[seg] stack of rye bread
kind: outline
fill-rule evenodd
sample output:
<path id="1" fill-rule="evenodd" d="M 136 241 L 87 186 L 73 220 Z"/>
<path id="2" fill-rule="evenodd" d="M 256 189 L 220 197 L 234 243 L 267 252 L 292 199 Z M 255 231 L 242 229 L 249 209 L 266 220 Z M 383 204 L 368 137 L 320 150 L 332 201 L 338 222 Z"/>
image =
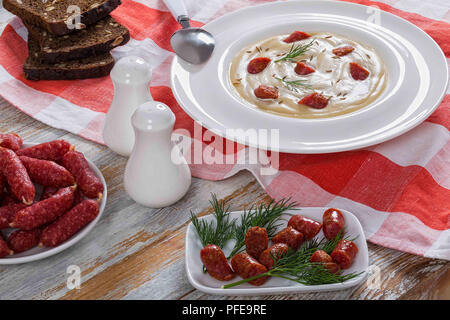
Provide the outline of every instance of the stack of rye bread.
<path id="1" fill-rule="evenodd" d="M 129 31 L 112 18 L 109 14 L 121 4 L 121 0 L 3 0 L 4 8 L 21 18 L 28 31 L 28 43 L 29 55 L 23 67 L 26 78 L 30 80 L 69 80 L 101 77 L 109 74 L 114 64 L 114 60 L 110 52 L 113 48 L 126 44 L 130 38 Z"/>

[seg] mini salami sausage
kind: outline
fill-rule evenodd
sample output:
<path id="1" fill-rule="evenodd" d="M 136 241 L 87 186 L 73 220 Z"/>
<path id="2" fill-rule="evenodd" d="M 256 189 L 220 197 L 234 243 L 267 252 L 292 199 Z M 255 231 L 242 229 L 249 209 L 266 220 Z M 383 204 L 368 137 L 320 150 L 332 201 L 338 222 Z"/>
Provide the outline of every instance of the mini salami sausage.
<path id="1" fill-rule="evenodd" d="M 288 223 L 288 226 L 290 226 L 297 230 L 297 231 L 301 232 L 306 240 L 310 240 L 316 236 L 319 232 L 322 226 L 322 224 L 321 223 L 311 219 L 305 217 L 300 215 L 295 215 L 290 218 L 290 219 Z"/>
<path id="2" fill-rule="evenodd" d="M 54 247 L 64 242 L 96 218 L 99 213 L 99 205 L 97 200 L 85 200 L 61 216 L 55 221 L 43 229 L 41 240 L 41 244 L 48 247 Z"/>
<path id="3" fill-rule="evenodd" d="M 0 258 L 3 258 L 14 253 L 8 246 L 5 240 L 4 240 L 2 235 L 0 233 Z"/>
<path id="4" fill-rule="evenodd" d="M 0 133 L 0 146 L 3 147 L 16 151 L 20 149 L 22 146 L 23 142 L 21 138 L 17 135 L 13 133 L 3 134 Z"/>
<path id="5" fill-rule="evenodd" d="M 262 72 L 267 66 L 271 61 L 271 59 L 266 57 L 257 57 L 259 58 L 255 58 L 250 61 L 247 67 L 247 71 L 251 74 L 256 74 Z"/>
<path id="6" fill-rule="evenodd" d="M 317 250 L 312 256 L 310 260 L 310 262 L 315 263 L 319 263 L 331 273 L 337 273 L 341 270 L 338 264 L 334 263 L 330 255 L 328 255 L 325 251 L 321 250 Z"/>
<path id="7" fill-rule="evenodd" d="M 25 167 L 32 181 L 43 186 L 49 186 L 59 188 L 70 186 L 75 184 L 75 179 L 69 171 L 63 167 L 52 161 L 36 159 L 25 156 L 19 156 L 20 160 Z"/>
<path id="8" fill-rule="evenodd" d="M 251 227 L 247 232 L 245 236 L 245 240 L 246 250 L 248 254 L 257 259 L 263 251 L 267 249 L 269 240 L 267 232 L 265 228 L 257 227 Z"/>
<path id="9" fill-rule="evenodd" d="M 288 245 L 284 243 L 277 243 L 262 252 L 258 260 L 262 264 L 268 269 L 271 269 L 276 261 L 277 261 L 285 255 L 286 255 L 289 249 Z"/>
<path id="10" fill-rule="evenodd" d="M 354 51 L 354 47 L 350 46 L 344 46 L 342 47 L 336 48 L 332 50 L 332 53 L 337 56 L 344 56 Z"/>
<path id="11" fill-rule="evenodd" d="M 326 107 L 328 105 L 329 99 L 322 95 L 316 92 L 306 96 L 299 101 L 298 104 L 303 104 L 307 106 L 311 107 L 315 109 L 322 109 Z"/>
<path id="12" fill-rule="evenodd" d="M 228 262 L 222 250 L 218 246 L 214 245 L 206 245 L 200 252 L 201 261 L 210 275 L 214 278 L 221 281 L 227 281 L 233 279 L 235 275 L 228 263 Z"/>
<path id="13" fill-rule="evenodd" d="M 330 239 L 334 239 L 343 228 L 344 227 L 345 221 L 344 217 L 340 211 L 337 209 L 331 208 L 327 210 L 326 210 L 323 215 L 323 231 L 326 238 L 330 240 Z"/>
<path id="14" fill-rule="evenodd" d="M 351 62 L 350 65 L 350 73 L 354 80 L 364 80 L 369 76 L 370 72 L 357 63 Z"/>
<path id="15" fill-rule="evenodd" d="M 304 238 L 303 234 L 292 227 L 288 225 L 288 227 L 284 229 L 279 232 L 272 238 L 272 242 L 275 243 L 282 243 L 287 244 L 291 249 L 296 250 L 300 247 L 303 242 L 303 238 Z"/>
<path id="16" fill-rule="evenodd" d="M 237 273 L 244 279 L 250 278 L 268 272 L 267 268 L 256 260 L 246 253 L 238 253 L 232 258 L 231 263 L 233 270 Z M 263 285 L 269 277 L 265 276 L 248 282 L 253 285 L 258 286 Z"/>
<path id="17" fill-rule="evenodd" d="M 302 40 L 310 37 L 312 36 L 307 33 L 299 31 L 295 31 L 288 36 L 288 37 L 283 40 L 286 43 L 290 43 Z"/>
<path id="18" fill-rule="evenodd" d="M 10 228 L 9 227 L 10 223 L 14 220 L 15 217 L 18 212 L 26 207 L 26 205 L 21 203 L 10 203 L 10 204 L 0 207 L 0 229 Z"/>
<path id="19" fill-rule="evenodd" d="M 315 69 L 304 63 L 299 61 L 299 63 L 298 61 L 294 70 L 297 74 L 302 75 L 307 75 L 315 72 Z"/>
<path id="20" fill-rule="evenodd" d="M 277 99 L 278 97 L 278 89 L 274 87 L 265 85 L 261 85 L 255 89 L 254 92 L 254 93 L 257 98 L 264 99 Z"/>
<path id="21" fill-rule="evenodd" d="M 30 147 L 18 150 L 16 155 L 40 159 L 43 160 L 48 160 L 58 162 L 61 160 L 65 153 L 74 148 L 70 143 L 64 140 L 56 140 L 54 141 L 48 142 L 37 145 Z"/>
<path id="22" fill-rule="evenodd" d="M 74 151 L 68 151 L 63 157 L 62 162 L 64 167 L 69 170 L 72 175 L 74 176 L 78 186 L 85 196 L 89 198 L 97 198 L 102 196 L 103 190 L 103 185 L 99 178 L 95 174 L 91 169 L 87 161 L 82 153 Z"/>
<path id="23" fill-rule="evenodd" d="M 12 150 L 0 147 L 0 167 L 7 182 L 10 190 L 14 197 L 21 201 L 25 204 L 30 205 L 32 204 L 35 196 L 35 188 L 25 168 L 21 162 L 18 156 Z"/>
<path id="24" fill-rule="evenodd" d="M 38 202 L 18 212 L 10 226 L 11 227 L 27 230 L 32 230 L 54 220 L 69 210 L 73 204 L 75 187 L 67 187 L 59 190 L 56 194 L 49 198 Z"/>
<path id="25" fill-rule="evenodd" d="M 10 249 L 17 253 L 23 252 L 37 246 L 39 242 L 41 233 L 41 229 L 36 229 L 27 231 L 23 230 L 17 230 L 10 235 L 8 239 L 8 245 Z"/>
<path id="26" fill-rule="evenodd" d="M 332 252 L 331 256 L 334 262 L 335 262 L 339 265 L 341 269 L 348 269 L 352 264 L 355 257 L 358 252 L 358 248 L 353 242 L 348 240 L 342 239 L 338 243 Z"/>

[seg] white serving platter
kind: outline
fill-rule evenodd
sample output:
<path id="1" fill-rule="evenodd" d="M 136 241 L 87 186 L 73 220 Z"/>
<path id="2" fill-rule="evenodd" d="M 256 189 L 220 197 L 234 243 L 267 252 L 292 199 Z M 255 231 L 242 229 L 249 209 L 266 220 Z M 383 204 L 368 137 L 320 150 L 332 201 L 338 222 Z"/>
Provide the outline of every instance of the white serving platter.
<path id="1" fill-rule="evenodd" d="M 175 56 L 171 70 L 171 86 L 177 101 L 192 118 L 216 134 L 253 147 L 291 153 L 329 153 L 357 149 L 380 143 L 401 135 L 424 121 L 438 106 L 446 93 L 448 81 L 448 69 L 445 55 L 433 39 L 420 29 L 407 21 L 387 12 L 349 2 L 311 0 L 276 2 L 244 8 L 221 17 L 205 25 L 205 29 L 214 35 L 217 45 L 210 60 L 200 66 L 192 66 Z M 375 49 L 385 62 L 388 72 L 387 87 L 379 98 L 368 106 L 352 113 L 325 119 L 295 119 L 267 113 L 257 109 L 239 98 L 229 80 L 229 68 L 233 57 L 243 48 L 260 40 L 277 35 L 290 33 L 295 30 L 310 32 L 329 32 L 350 38 Z M 254 129 L 279 129 L 279 141 L 258 140 L 258 135 L 247 134 Z"/>
<path id="2" fill-rule="evenodd" d="M 190 223 L 187 230 L 185 248 L 185 252 L 186 270 L 189 282 L 197 289 L 208 294 L 227 295 L 263 295 L 284 294 L 298 292 L 315 292 L 340 290 L 352 287 L 361 283 L 366 279 L 369 263 L 368 250 L 365 236 L 361 225 L 358 219 L 351 213 L 345 210 L 339 209 L 344 216 L 347 235 L 351 238 L 358 237 L 354 241 L 357 246 L 359 251 L 351 267 L 342 274 L 347 274 L 353 272 L 362 273 L 358 276 L 343 283 L 307 286 L 283 279 L 277 278 L 271 278 L 264 285 L 257 287 L 249 284 L 245 284 L 227 289 L 221 289 L 222 285 L 235 282 L 241 279 L 239 276 L 230 281 L 225 282 L 214 279 L 210 275 L 203 273 L 203 265 L 200 258 L 200 252 L 202 245 L 199 239 L 194 226 Z M 329 208 L 313 207 L 294 210 L 286 212 L 292 214 L 300 214 L 304 216 L 318 221 L 322 221 L 322 214 Z M 224 249 L 225 256 L 230 253 L 234 245 L 234 241 L 229 241 Z M 243 211 L 230 213 L 230 219 L 240 218 L 243 213 Z M 285 220 L 280 229 L 286 227 L 288 221 L 291 216 L 287 214 L 282 217 Z M 199 218 L 208 221 L 214 220 L 213 214 Z M 316 236 L 320 239 L 324 238 L 323 230 Z"/>
<path id="3" fill-rule="evenodd" d="M 90 167 L 101 181 L 104 187 L 103 196 L 101 200 L 98 216 L 86 226 L 69 239 L 60 245 L 54 248 L 44 247 L 35 247 L 27 251 L 15 254 L 4 258 L 0 258 L 0 265 L 21 264 L 43 259 L 59 253 L 69 248 L 78 242 L 88 234 L 94 227 L 100 219 L 106 205 L 107 197 L 107 187 L 106 182 L 100 170 L 95 165 L 93 162 L 87 159 Z M 11 233 L 18 229 L 4 229 L 3 232 L 7 238 Z M 27 143 L 23 145 L 23 149 L 37 144 L 32 143 Z"/>

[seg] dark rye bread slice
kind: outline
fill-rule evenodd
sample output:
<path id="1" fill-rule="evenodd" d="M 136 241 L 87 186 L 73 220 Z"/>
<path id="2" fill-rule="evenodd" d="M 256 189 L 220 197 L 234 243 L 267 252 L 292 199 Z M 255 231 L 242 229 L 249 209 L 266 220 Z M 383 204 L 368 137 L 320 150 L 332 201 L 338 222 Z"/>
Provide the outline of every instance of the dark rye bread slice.
<path id="1" fill-rule="evenodd" d="M 130 34 L 128 30 L 113 19 L 109 16 L 83 30 L 75 32 L 69 35 L 60 36 L 56 36 L 38 27 L 25 23 L 31 37 L 39 43 L 39 50 L 35 53 L 33 59 L 38 60 L 43 63 L 54 63 L 71 60 L 83 59 L 88 57 L 101 55 L 106 53 L 118 46 L 126 44 L 130 38 Z"/>
<path id="2" fill-rule="evenodd" d="M 114 60 L 111 54 L 107 53 L 99 56 L 90 57 L 85 59 L 69 61 L 55 64 L 46 64 L 32 58 L 37 49 L 39 51 L 39 46 L 37 42 L 29 37 L 29 43 L 30 55 L 27 59 L 23 67 L 26 78 L 30 80 L 70 80 L 102 77 L 109 74 L 114 65 Z"/>
<path id="3" fill-rule="evenodd" d="M 71 0 L 3 0 L 3 8 L 18 16 L 26 23 L 37 26 L 48 31 L 56 35 L 66 35 L 77 30 L 69 27 L 74 25 L 70 18 L 74 16 L 74 10 L 70 10 L 71 6 L 75 5 L 80 8 L 79 12 L 80 18 L 80 28 L 82 29 L 89 25 L 93 24 L 105 17 L 121 4 L 121 0 L 79 0 L 75 1 Z"/>

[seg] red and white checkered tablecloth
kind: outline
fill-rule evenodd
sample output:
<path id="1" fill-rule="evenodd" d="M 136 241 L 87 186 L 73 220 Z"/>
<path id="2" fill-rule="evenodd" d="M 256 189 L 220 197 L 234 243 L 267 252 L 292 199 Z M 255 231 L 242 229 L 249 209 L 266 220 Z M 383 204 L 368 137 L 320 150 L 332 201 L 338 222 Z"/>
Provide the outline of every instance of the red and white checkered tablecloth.
<path id="1" fill-rule="evenodd" d="M 360 220 L 369 241 L 387 247 L 423 256 L 450 260 L 450 96 L 448 93 L 439 108 L 423 123 L 409 132 L 393 140 L 363 150 L 321 155 L 302 155 L 280 154 L 278 174 L 262 177 L 258 165 L 232 164 L 195 164 L 191 166 L 193 176 L 213 180 L 222 180 L 244 169 L 251 170 L 270 196 L 276 199 L 290 196 L 302 206 L 322 206 L 343 208 L 355 213 Z M 4 29 L 0 39 L 0 95 L 21 110 L 36 119 L 56 128 L 64 129 L 87 139 L 102 143 L 101 131 L 104 118 L 113 97 L 113 86 L 110 77 L 77 81 L 28 81 L 23 76 L 22 65 L 27 55 L 26 41 L 27 31 L 19 20 L 0 8 L 0 22 L 12 19 Z M 169 81 L 169 69 L 173 54 L 169 41 L 171 34 L 180 27 L 160 0 L 123 0 L 123 4 L 111 14 L 130 30 L 132 38 L 129 44 L 114 51 L 115 58 L 137 52 L 152 64 L 154 71 L 150 89 L 155 100 L 163 102 L 170 106 L 177 116 L 176 129 L 190 132 L 193 137 L 194 122 L 178 105 L 171 91 Z M 447 58 L 450 58 L 450 3 L 446 0 L 423 1 L 419 0 L 387 0 L 381 1 L 347 0 L 356 3 L 375 6 L 408 20 L 428 33 L 442 48 Z M 185 0 L 194 26 L 200 26 L 227 12 L 269 1 L 265 0 Z M 246 156 L 247 148 L 239 145 L 234 152 L 235 159 Z M 209 143 L 203 142 L 204 147 Z"/>

